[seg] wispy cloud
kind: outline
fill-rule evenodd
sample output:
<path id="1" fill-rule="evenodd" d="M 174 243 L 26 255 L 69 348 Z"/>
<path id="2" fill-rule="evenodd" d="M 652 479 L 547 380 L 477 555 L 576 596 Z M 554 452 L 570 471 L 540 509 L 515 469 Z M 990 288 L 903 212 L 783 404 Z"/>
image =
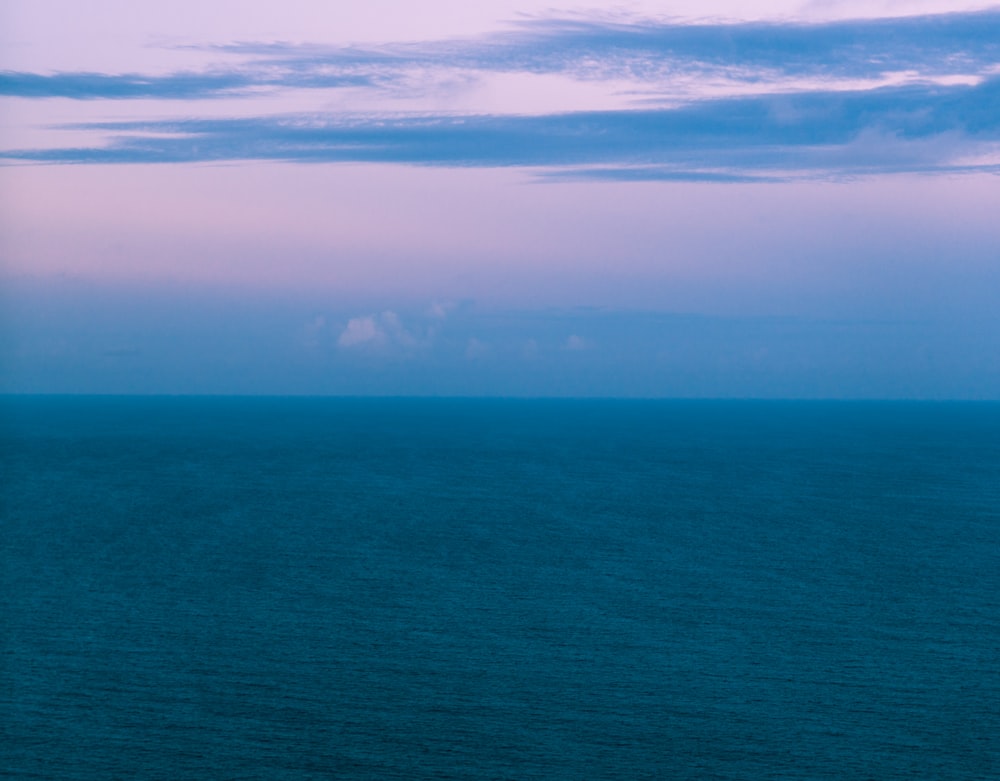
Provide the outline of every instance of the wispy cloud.
<path id="1" fill-rule="evenodd" d="M 862 79 L 893 72 L 906 72 L 923 77 L 982 73 L 1000 62 L 1000 10 L 909 17 L 818 22 L 758 22 L 695 24 L 646 19 L 537 18 L 516 23 L 512 29 L 473 39 L 394 45 L 364 49 L 276 43 L 243 43 L 212 47 L 216 52 L 246 56 L 287 70 L 291 82 L 322 69 L 351 69 L 385 74 L 390 69 L 446 67 L 488 72 L 562 73 L 585 79 L 632 78 L 641 81 L 665 80 L 685 72 L 721 71 L 753 84 L 785 77 L 811 75 L 827 79 Z"/>
<path id="2" fill-rule="evenodd" d="M 641 83 L 662 83 L 686 74 L 724 74 L 736 81 L 763 86 L 786 78 L 810 76 L 827 81 L 839 79 L 868 79 L 892 73 L 918 78 L 982 75 L 1000 64 L 1000 10 L 993 10 L 898 18 L 805 22 L 758 22 L 695 24 L 646 19 L 539 18 L 521 21 L 506 30 L 474 38 L 364 48 L 276 42 L 247 42 L 187 48 L 213 52 L 235 61 L 202 72 L 188 71 L 164 75 L 77 73 L 41 74 L 9 71 L 0 73 L 0 94 L 34 98 L 53 96 L 86 99 L 237 97 L 250 88 L 322 88 L 380 86 L 397 82 L 416 70 L 446 69 L 485 73 L 565 74 L 577 79 L 600 80 L 626 78 Z"/>
<path id="3" fill-rule="evenodd" d="M 777 73 L 792 75 L 811 74 L 827 78 L 863 78 L 890 71 L 949 74 L 978 72 L 996 63 L 1000 57 L 1000 11 L 989 11 L 904 18 L 852 20 L 817 23 L 783 22 L 757 22 L 714 24 L 679 24 L 641 20 L 623 23 L 579 20 L 539 20 L 526 26 L 516 44 L 509 47 L 508 63 L 526 68 L 552 69 L 561 68 L 602 78 L 615 71 L 641 76 L 668 75 L 686 67 L 725 68 L 752 81 L 770 78 Z"/>
<path id="4" fill-rule="evenodd" d="M 642 19 L 533 19 L 481 38 L 360 49 L 277 43 L 238 43 L 212 48 L 241 61 L 232 67 L 154 77 L 98 74 L 0 74 L 0 93 L 22 97 L 129 98 L 244 98 L 261 90 L 346 87 L 376 92 L 442 69 L 482 76 L 489 73 L 557 74 L 574 80 L 632 85 L 632 108 L 533 114 L 499 112 L 484 105 L 472 111 L 372 112 L 361 114 L 318 112 L 229 118 L 111 122 L 64 125 L 64 129 L 107 133 L 105 144 L 0 152 L 8 160 L 74 163 L 152 163 L 247 160 L 384 162 L 453 167 L 533 166 L 544 177 L 632 180 L 663 179 L 733 182 L 891 172 L 997 170 L 1000 121 L 1000 10 L 903 18 L 807 23 L 680 24 Z M 693 76 L 723 79 L 721 91 L 698 93 Z"/>
<path id="5" fill-rule="evenodd" d="M 434 116 L 343 120 L 311 116 L 141 122 L 91 123 L 83 127 L 111 132 L 114 138 L 104 147 L 6 152 L 7 159 L 81 163 L 148 163 L 235 160 L 277 160 L 303 162 L 362 161 L 464 167 L 532 166 L 555 168 L 556 175 L 585 176 L 635 178 L 693 178 L 726 181 L 800 173 L 809 174 L 921 171 L 996 166 L 994 155 L 1000 142 L 1000 79 L 995 78 L 976 86 L 913 85 L 875 90 L 719 99 L 694 103 L 680 108 L 572 113 L 542 116 Z"/>
<path id="6" fill-rule="evenodd" d="M 207 72 L 181 72 L 156 76 L 137 74 L 105 74 L 89 72 L 42 74 L 17 71 L 0 71 L 0 96 L 28 98 L 49 98 L 58 97 L 82 100 L 108 100 L 141 99 L 187 100 L 245 96 L 259 89 L 291 86 L 290 80 L 280 76 L 268 75 L 254 69 L 232 69 Z M 325 88 L 371 86 L 372 80 L 369 76 L 346 74 L 313 74 L 307 84 L 299 85 Z"/>

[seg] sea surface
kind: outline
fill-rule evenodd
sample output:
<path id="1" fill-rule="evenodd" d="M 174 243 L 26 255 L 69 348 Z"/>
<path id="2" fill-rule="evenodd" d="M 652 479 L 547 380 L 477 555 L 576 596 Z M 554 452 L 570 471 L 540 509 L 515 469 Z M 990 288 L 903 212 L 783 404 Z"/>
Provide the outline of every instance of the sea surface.
<path id="1" fill-rule="evenodd" d="M 1000 779 L 1000 404 L 763 402 L 55 397 L 6 397 L 0 408 L 0 776 L 30 779 Z"/>

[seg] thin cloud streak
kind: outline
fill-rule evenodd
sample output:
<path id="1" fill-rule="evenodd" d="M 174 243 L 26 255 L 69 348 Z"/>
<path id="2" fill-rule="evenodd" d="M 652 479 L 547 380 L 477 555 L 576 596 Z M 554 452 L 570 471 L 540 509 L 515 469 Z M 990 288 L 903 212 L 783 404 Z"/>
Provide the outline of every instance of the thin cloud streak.
<path id="1" fill-rule="evenodd" d="M 158 77 L 139 74 L 61 73 L 47 75 L 14 71 L 0 71 L 0 96 L 27 98 L 66 98 L 80 100 L 117 100 L 140 99 L 189 100 L 247 96 L 264 87 L 349 87 L 372 86 L 372 79 L 366 76 L 343 74 L 321 76 L 316 74 L 296 85 L 283 78 L 268 77 L 252 70 L 230 70 L 215 72 L 181 72 Z"/>
<path id="2" fill-rule="evenodd" d="M 58 130 L 87 132 L 87 142 L 0 151 L 6 161 L 70 163 L 184 163 L 265 159 L 305 163 L 370 162 L 449 167 L 530 167 L 542 178 L 740 182 L 904 172 L 996 171 L 1000 131 L 1000 10 L 922 16 L 824 22 L 685 24 L 638 19 L 546 18 L 523 21 L 510 29 L 477 38 L 359 48 L 273 43 L 239 43 L 208 48 L 245 60 L 233 67 L 156 76 L 67 73 L 46 75 L 17 72 L 0 73 L 0 93 L 21 98 L 134 99 L 242 101 L 240 118 L 190 118 L 61 124 Z M 469 102 L 458 108 L 399 114 L 387 111 L 395 95 L 435 91 L 434 79 L 446 70 L 474 82 L 488 74 L 550 75 L 603 85 L 622 96 L 620 84 L 634 85 L 629 109 L 603 107 L 562 113 L 504 113 L 487 106 L 489 90 L 469 89 Z M 263 115 L 253 102 L 262 95 L 312 89 L 351 89 L 374 100 L 371 114 L 319 112 Z M 710 98 L 701 76 L 721 79 L 729 93 Z M 94 132 L 108 134 L 103 144 L 92 142 Z"/>
<path id="3" fill-rule="evenodd" d="M 473 38 L 363 48 L 306 44 L 248 42 L 187 48 L 246 58 L 240 63 L 203 72 L 181 72 L 164 75 L 77 73 L 40 74 L 11 71 L 0 73 L 0 95 L 34 98 L 57 97 L 92 99 L 240 97 L 253 88 L 294 89 L 389 86 L 405 80 L 414 70 L 447 68 L 479 73 L 559 74 L 582 80 L 630 79 L 653 85 L 687 75 L 722 77 L 762 88 L 785 79 L 812 77 L 825 82 L 878 78 L 894 72 L 918 80 L 954 76 L 979 77 L 994 71 L 1000 62 L 1000 9 L 913 17 L 852 20 L 817 23 L 787 22 L 752 22 L 713 24 L 687 24 L 644 19 L 624 21 L 578 18 L 546 18 L 521 21 L 508 30 Z"/>
<path id="4" fill-rule="evenodd" d="M 568 73 L 581 78 L 606 78 L 629 76 L 641 79 L 659 78 L 692 69 L 743 72 L 748 81 L 811 74 L 827 78 L 867 78 L 888 72 L 905 71 L 943 75 L 982 73 L 1000 62 L 1000 10 L 909 17 L 854 20 L 817 23 L 789 22 L 760 22 L 692 24 L 648 20 L 620 21 L 554 18 L 532 19 L 515 24 L 515 29 L 469 40 L 394 45 L 365 49 L 274 43 L 245 43 L 208 47 L 214 51 L 252 56 L 305 73 L 322 66 L 414 67 L 445 66 L 495 72 Z"/>
<path id="5" fill-rule="evenodd" d="M 182 163 L 231 160 L 273 160 L 303 162 L 375 162 L 454 167 L 539 167 L 576 177 L 586 174 L 586 167 L 597 167 L 595 178 L 664 178 L 724 181 L 795 176 L 995 169 L 1000 142 L 1000 77 L 973 87 L 920 85 L 872 90 L 708 100 L 674 109 L 582 112 L 542 116 L 378 117 L 345 121 L 334 117 L 294 116 L 233 119 L 92 123 L 78 127 L 114 133 L 111 141 L 103 147 L 11 151 L 1 155 L 9 160 L 73 163 Z"/>

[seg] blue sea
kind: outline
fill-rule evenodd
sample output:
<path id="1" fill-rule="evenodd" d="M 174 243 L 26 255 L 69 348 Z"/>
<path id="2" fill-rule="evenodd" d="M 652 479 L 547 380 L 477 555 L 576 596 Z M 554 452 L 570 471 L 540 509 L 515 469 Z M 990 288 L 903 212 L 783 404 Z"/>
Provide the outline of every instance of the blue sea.
<path id="1" fill-rule="evenodd" d="M 15 779 L 992 779 L 1000 777 L 1000 404 L 933 403 L 235 398 L 11 397 L 0 399 L 0 775 Z"/>

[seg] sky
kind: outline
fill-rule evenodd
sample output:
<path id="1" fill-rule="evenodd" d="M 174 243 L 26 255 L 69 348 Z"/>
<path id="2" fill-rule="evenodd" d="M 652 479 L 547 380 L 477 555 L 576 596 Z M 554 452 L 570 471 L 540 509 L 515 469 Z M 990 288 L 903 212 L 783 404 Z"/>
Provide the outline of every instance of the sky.
<path id="1" fill-rule="evenodd" d="M 0 392 L 975 399 L 1000 397 L 1000 6 L 959 0 L 582 2 L 561 5 L 527 0 L 322 2 L 318 0 L 179 2 L 0 0 Z"/>

